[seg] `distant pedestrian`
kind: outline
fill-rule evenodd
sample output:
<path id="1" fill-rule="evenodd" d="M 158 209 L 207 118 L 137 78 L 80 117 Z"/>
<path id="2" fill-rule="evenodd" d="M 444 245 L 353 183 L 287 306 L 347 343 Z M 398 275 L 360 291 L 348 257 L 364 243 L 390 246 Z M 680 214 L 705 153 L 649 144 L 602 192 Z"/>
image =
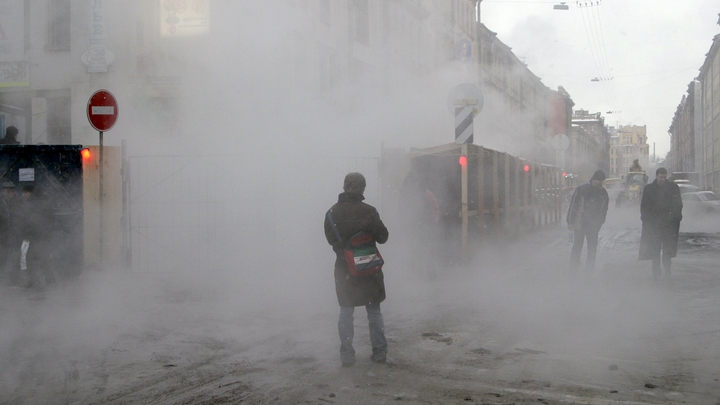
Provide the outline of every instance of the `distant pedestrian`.
<path id="1" fill-rule="evenodd" d="M 4 138 L 0 139 L 0 145 L 17 145 L 21 143 L 16 139 L 19 132 L 17 128 L 13 126 L 9 126 L 8 128 L 7 126 L 6 132 Z"/>
<path id="2" fill-rule="evenodd" d="M 26 288 L 33 288 L 42 289 L 48 281 L 55 280 L 48 272 L 46 266 L 49 253 L 48 245 L 49 241 L 49 235 L 48 228 L 50 224 L 50 214 L 47 200 L 41 197 L 41 193 L 36 192 L 34 185 L 25 183 L 22 187 L 18 213 L 19 217 L 19 230 L 22 243 L 20 267 L 25 276 L 23 281 Z"/>
<path id="3" fill-rule="evenodd" d="M 639 159 L 634 159 L 632 165 L 629 169 L 629 172 L 643 172 L 643 170 L 639 163 Z"/>
<path id="4" fill-rule="evenodd" d="M 349 173 L 344 180 L 343 193 L 339 194 L 338 202 L 329 209 L 340 236 L 339 241 L 327 214 L 324 223 L 324 230 L 326 238 L 336 254 L 334 273 L 336 294 L 340 308 L 338 323 L 338 330 L 341 343 L 340 348 L 342 366 L 352 366 L 355 362 L 355 351 L 353 347 L 354 327 L 354 307 L 365 306 L 369 323 L 369 333 L 372 346 L 372 361 L 382 363 L 386 362 L 387 343 L 384 331 L 384 321 L 379 305 L 386 297 L 383 270 L 368 276 L 354 276 L 350 274 L 344 256 L 344 241 L 361 231 L 371 234 L 376 243 L 385 243 L 388 238 L 388 231 L 375 208 L 362 202 L 366 183 L 364 176 L 359 173 Z"/>
<path id="5" fill-rule="evenodd" d="M 401 234 L 400 239 L 405 245 L 401 250 L 409 255 L 402 261 L 416 273 L 431 278 L 435 278 L 441 266 L 439 262 L 442 258 L 443 251 L 442 246 L 438 241 L 442 239 L 442 231 L 441 214 L 438 201 L 435 194 L 431 192 L 426 178 L 421 178 L 419 167 L 415 164 L 403 182 L 399 194 L 399 203 L 397 208 L 398 230 Z"/>
<path id="6" fill-rule="evenodd" d="M 669 277 L 671 270 L 671 258 L 676 257 L 680 223 L 682 219 L 682 210 L 683 206 L 679 186 L 667 179 L 667 170 L 661 167 L 656 170 L 656 179 L 644 187 L 641 203 L 641 212 L 642 230 L 639 254 L 639 260 L 652 260 L 652 274 L 654 279 L 659 279 L 661 275 L 661 259 L 665 272 L 665 276 Z"/>
<path id="7" fill-rule="evenodd" d="M 22 239 L 20 234 L 19 209 L 19 203 L 16 193 L 16 186 L 13 182 L 9 181 L 2 184 L 2 199 L 0 199 L 0 256 L 0 264 L 2 267 L 2 282 L 4 285 L 15 286 L 21 284 L 20 261 Z"/>
<path id="8" fill-rule="evenodd" d="M 571 269 L 576 270 L 580 265 L 580 257 L 585 239 L 587 239 L 587 256 L 585 266 L 585 270 L 593 270 L 595 264 L 599 230 L 605 221 L 608 208 L 609 198 L 608 194 L 602 185 L 606 177 L 602 170 L 596 170 L 589 182 L 576 188 L 571 198 L 566 220 L 568 227 L 574 234 L 570 262 Z"/>

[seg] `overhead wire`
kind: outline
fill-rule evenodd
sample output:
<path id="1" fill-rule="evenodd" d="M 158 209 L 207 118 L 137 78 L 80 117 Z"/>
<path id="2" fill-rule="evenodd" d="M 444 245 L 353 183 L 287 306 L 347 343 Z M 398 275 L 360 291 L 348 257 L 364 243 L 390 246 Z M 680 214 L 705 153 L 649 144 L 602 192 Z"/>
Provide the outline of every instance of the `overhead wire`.
<path id="1" fill-rule="evenodd" d="M 612 73 L 607 55 L 599 8 L 601 0 L 586 2 L 576 1 L 576 5 L 580 10 L 586 35 L 590 49 L 598 74 L 598 80 L 593 80 L 600 82 L 603 93 L 611 109 L 615 114 L 621 111 L 618 105 L 613 83 L 613 78 Z"/>
<path id="2" fill-rule="evenodd" d="M 601 68 L 599 60 L 600 59 L 596 54 L 596 47 L 594 41 L 594 36 L 591 36 L 589 28 L 589 23 L 586 19 L 586 16 L 584 10 L 585 7 L 578 1 L 576 4 L 580 10 L 584 29 L 595 68 L 599 77 L 604 77 L 603 69 Z M 604 97 L 608 98 L 608 94 L 604 85 L 601 85 L 601 88 L 604 94 Z M 589 21 L 589 15 L 588 18 Z"/>
<path id="3" fill-rule="evenodd" d="M 619 95 L 618 97 L 621 97 L 635 92 L 636 91 L 650 86 L 668 79 L 678 75 L 682 73 L 682 71 L 678 71 L 678 72 L 660 79 L 644 85 L 628 91 Z M 603 100 L 599 100 L 595 102 L 600 102 Z"/>
<path id="4" fill-rule="evenodd" d="M 618 75 L 612 76 L 615 78 L 652 75 L 656 74 L 674 72 L 678 72 L 690 70 L 697 70 L 697 67 L 687 67 L 687 68 L 658 71 L 638 73 L 629 74 L 625 75 Z M 577 75 L 555 74 L 543 74 L 543 76 L 550 77 L 556 77 L 577 78 L 589 78 L 588 75 Z"/>
<path id="5" fill-rule="evenodd" d="M 617 102 L 614 83 L 611 81 L 614 77 L 611 69 L 609 63 L 609 59 L 607 55 L 607 49 L 604 37 L 604 32 L 602 28 L 602 24 L 600 16 L 600 7 L 593 7 L 593 10 L 597 18 L 597 26 L 596 35 L 599 31 L 599 40 L 601 45 L 601 49 L 603 54 L 603 59 L 605 67 L 605 76 L 611 79 L 608 85 L 609 92 L 611 96 L 611 106 L 614 111 L 620 111 Z M 598 0 L 598 6 L 599 6 L 600 2 Z"/>

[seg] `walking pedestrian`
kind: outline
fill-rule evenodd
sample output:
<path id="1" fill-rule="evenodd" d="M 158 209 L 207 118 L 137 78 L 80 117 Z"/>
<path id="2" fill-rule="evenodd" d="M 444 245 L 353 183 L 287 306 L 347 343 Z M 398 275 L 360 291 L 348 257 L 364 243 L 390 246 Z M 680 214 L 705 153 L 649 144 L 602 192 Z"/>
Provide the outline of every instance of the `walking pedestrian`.
<path id="1" fill-rule="evenodd" d="M 641 213 L 642 229 L 639 253 L 639 260 L 652 260 L 652 274 L 654 279 L 659 279 L 661 275 L 661 260 L 665 276 L 669 278 L 671 270 L 671 258 L 676 257 L 680 223 L 682 219 L 682 210 L 683 206 L 679 186 L 667 179 L 667 170 L 663 167 L 656 169 L 656 179 L 644 187 L 641 203 Z"/>
<path id="2" fill-rule="evenodd" d="M 346 367 L 351 366 L 355 363 L 355 351 L 353 347 L 354 327 L 354 307 L 365 306 L 369 323 L 369 331 L 372 348 L 371 361 L 379 363 L 386 363 L 387 343 L 384 331 L 384 322 L 379 304 L 386 299 L 383 270 L 372 275 L 364 276 L 354 276 L 350 274 L 344 255 L 344 242 L 357 233 L 363 231 L 371 234 L 376 242 L 382 244 L 388 240 L 388 231 L 375 208 L 362 202 L 366 183 L 364 176 L 359 173 L 348 173 L 344 180 L 343 193 L 339 194 L 338 201 L 329 211 L 332 217 L 332 222 L 327 214 L 325 218 L 324 229 L 326 238 L 336 254 L 334 273 L 336 294 L 340 308 L 338 323 L 338 329 L 340 340 L 340 354 L 342 365 Z M 341 237 L 336 236 L 334 225 Z"/>
<path id="3" fill-rule="evenodd" d="M 19 207 L 18 200 L 16 196 L 16 185 L 10 181 L 2 183 L 2 199 L 0 199 L 0 249 L 2 270 L 2 284 L 12 286 L 16 286 L 21 283 L 20 260 L 22 241 L 19 226 Z"/>
<path id="4" fill-rule="evenodd" d="M 24 280 L 25 288 L 43 289 L 51 277 L 47 277 L 46 260 L 48 256 L 48 228 L 50 221 L 49 211 L 46 200 L 36 193 L 34 185 L 27 184 L 22 186 L 21 199 L 18 212 L 19 218 L 19 230 L 22 243 L 20 267 L 26 276 Z"/>
<path id="5" fill-rule="evenodd" d="M 578 186 L 574 192 L 570 202 L 566 219 L 568 227 L 574 234 L 570 262 L 570 267 L 573 271 L 579 268 L 581 253 L 585 239 L 587 239 L 587 256 L 585 266 L 585 270 L 593 270 L 595 264 L 599 230 L 605 221 L 608 208 L 609 198 L 608 194 L 602 185 L 606 177 L 602 170 L 597 170 L 593 175 L 588 183 Z"/>
<path id="6" fill-rule="evenodd" d="M 6 130 L 4 138 L 0 139 L 0 145 L 17 145 L 21 143 L 16 139 L 16 138 L 19 132 L 17 128 L 14 126 L 9 126 Z"/>

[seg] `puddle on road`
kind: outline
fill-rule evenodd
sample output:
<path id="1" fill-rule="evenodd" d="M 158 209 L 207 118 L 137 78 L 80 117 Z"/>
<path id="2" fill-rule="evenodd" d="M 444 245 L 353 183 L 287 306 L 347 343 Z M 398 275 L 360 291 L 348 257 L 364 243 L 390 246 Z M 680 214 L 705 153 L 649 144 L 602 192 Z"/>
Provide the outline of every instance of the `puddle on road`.
<path id="1" fill-rule="evenodd" d="M 720 250 L 720 233 L 684 233 L 680 232 L 678 240 L 678 251 L 685 251 L 700 252 L 707 251 L 716 251 Z"/>

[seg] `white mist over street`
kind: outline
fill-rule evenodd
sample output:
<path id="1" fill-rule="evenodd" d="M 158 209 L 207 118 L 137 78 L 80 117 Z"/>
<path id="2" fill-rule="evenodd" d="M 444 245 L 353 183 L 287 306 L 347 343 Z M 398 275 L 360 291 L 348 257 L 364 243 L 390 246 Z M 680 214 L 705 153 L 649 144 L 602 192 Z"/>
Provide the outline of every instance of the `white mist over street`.
<path id="1" fill-rule="evenodd" d="M 0 287 L 0 404 L 297 404 L 306 403 L 501 404 L 518 403 L 573 404 L 699 404 L 720 401 L 717 333 L 720 309 L 718 268 L 720 219 L 687 215 L 682 223 L 679 253 L 670 280 L 652 281 L 649 262 L 637 260 L 641 224 L 638 206 L 611 209 L 602 229 L 596 269 L 592 272 L 568 270 L 571 244 L 563 220 L 511 237 L 489 238 L 471 246 L 467 259 L 447 252 L 459 252 L 460 230 L 450 227 L 416 240 L 402 215 L 421 208 L 383 204 L 400 198 L 382 175 L 380 154 L 387 149 L 421 149 L 454 142 L 454 118 L 447 108 L 448 92 L 458 84 L 476 80 L 467 65 L 448 65 L 429 75 L 420 64 L 385 71 L 340 59 L 344 53 L 317 54 L 305 36 L 307 20 L 277 7 L 282 1 L 214 0 L 209 36 L 160 46 L 182 86 L 172 130 L 159 130 L 140 117 L 127 77 L 96 83 L 112 90 L 123 106 L 121 122 L 105 136 L 110 147 L 125 143 L 133 183 L 130 195 L 135 225 L 133 268 L 109 265 L 39 291 Z M 389 348 L 387 365 L 372 364 L 364 309 L 355 311 L 355 335 L 358 363 L 350 369 L 340 367 L 333 265 L 335 257 L 321 230 L 325 213 L 337 200 L 347 172 L 361 171 L 367 179 L 366 202 L 378 208 L 391 236 L 381 247 L 388 298 L 382 305 Z M 489 92 L 477 121 L 475 143 L 517 156 L 529 156 L 534 150 L 524 133 L 538 123 L 535 110 L 521 115 Z M 305 61 L 322 59 L 330 66 L 353 65 L 346 73 L 299 72 Z M 512 121 L 518 132 L 498 136 L 498 122 Z M 115 3 L 118 21 L 131 20 L 133 6 L 124 11 Z M 114 35 L 134 31 L 120 23 Z M 457 212 L 442 213 L 454 221 Z"/>

